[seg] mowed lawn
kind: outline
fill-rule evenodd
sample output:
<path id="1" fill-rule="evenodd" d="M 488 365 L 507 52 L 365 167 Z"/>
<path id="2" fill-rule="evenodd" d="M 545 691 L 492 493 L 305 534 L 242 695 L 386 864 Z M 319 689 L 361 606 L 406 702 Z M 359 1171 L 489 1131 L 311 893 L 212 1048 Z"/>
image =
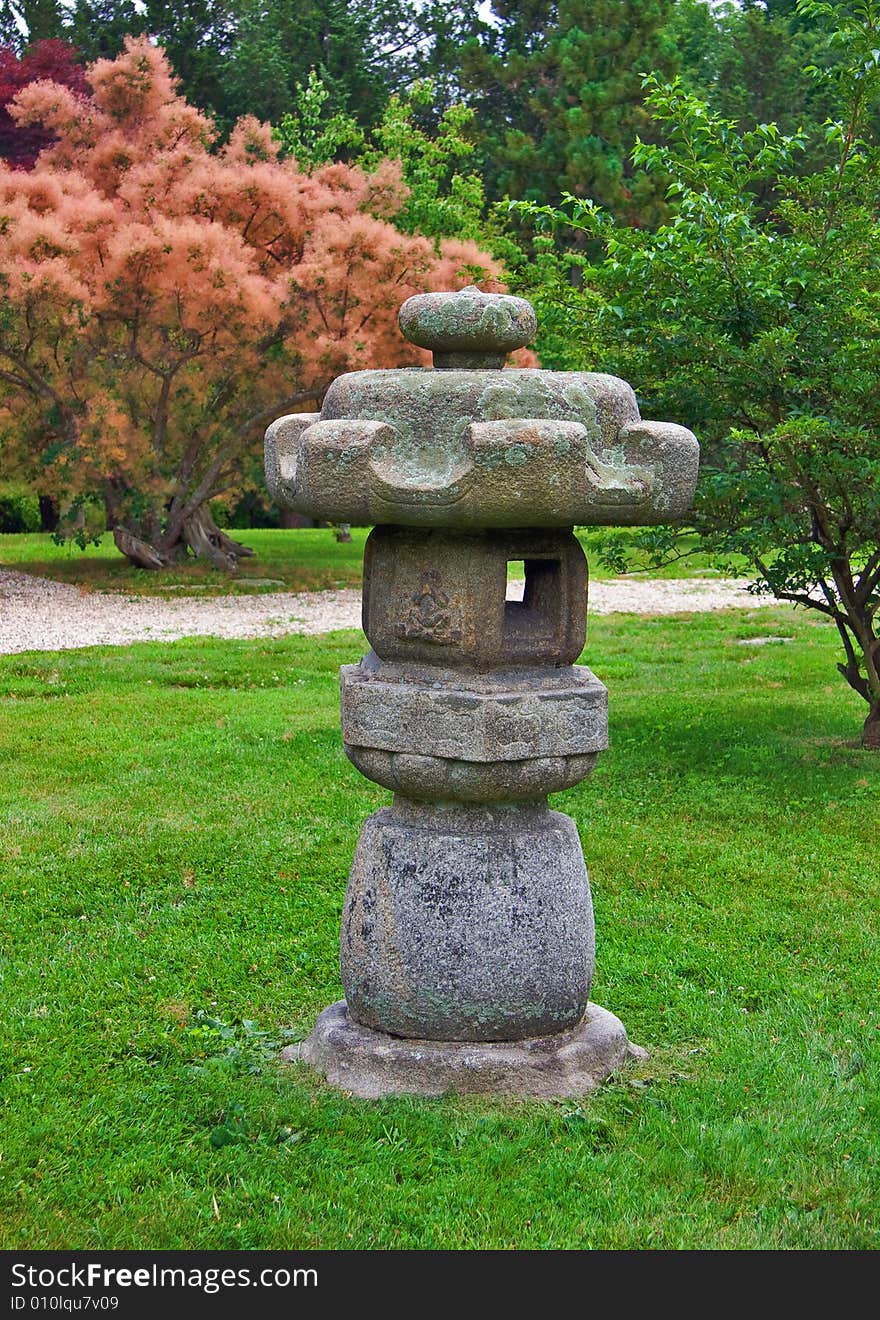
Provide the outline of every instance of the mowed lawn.
<path id="1" fill-rule="evenodd" d="M 236 576 L 214 569 L 208 562 L 191 558 L 170 568 L 156 572 L 135 568 L 118 552 L 109 533 L 103 533 L 98 544 L 88 543 L 84 550 L 71 543 L 56 544 L 49 534 L 0 534 L 0 566 L 72 583 L 86 590 L 105 590 L 172 597 L 188 591 L 206 595 L 318 590 L 360 586 L 366 528 L 353 528 L 350 542 L 337 542 L 333 529 L 326 527 L 291 530 L 255 529 L 229 532 L 232 536 L 252 549 L 254 554 L 241 560 Z M 663 568 L 646 570 L 649 577 L 720 576 L 704 553 L 688 541 L 688 555 Z M 598 533 L 580 530 L 579 537 L 590 558 L 590 574 L 598 579 L 609 575 L 594 552 Z M 748 575 L 746 563 L 734 557 L 727 569 L 734 574 Z M 622 544 L 628 544 L 626 531 L 617 530 L 604 533 Z M 634 568 L 641 562 L 636 556 L 632 561 Z"/>
<path id="2" fill-rule="evenodd" d="M 339 741 L 337 667 L 360 653 L 356 634 L 250 642 L 195 641 L 0 658 L 0 944 L 0 1030 L 4 1057 L 0 1117 L 0 1246 L 70 1248 L 876 1248 L 880 1243 L 879 757 L 855 745 L 863 711 L 837 674 L 834 631 L 798 613 L 772 609 L 662 619 L 593 618 L 586 658 L 610 688 L 612 743 L 591 780 L 553 801 L 576 818 L 590 869 L 597 915 L 598 959 L 593 999 L 617 1013 L 651 1056 L 588 1098 L 547 1103 L 466 1099 L 358 1101 L 326 1088 L 300 1066 L 278 1067 L 278 1044 L 307 1032 L 318 1010 L 339 996 L 336 941 L 346 875 L 361 820 L 389 798 L 346 762 Z M 768 634 L 793 641 L 742 646 Z"/>
<path id="3" fill-rule="evenodd" d="M 305 591 L 357 586 L 361 580 L 363 548 L 369 529 L 353 529 L 350 542 L 338 542 L 331 528 L 293 530 L 257 529 L 229 533 L 255 552 L 241 561 L 238 573 L 233 576 L 215 569 L 208 561 L 191 558 L 159 572 L 136 568 L 117 551 L 111 533 L 104 533 L 97 544 L 90 542 L 82 549 L 73 543 L 56 544 L 50 534 L 8 534 L 0 536 L 0 566 L 72 583 L 84 589 L 171 596 L 192 592 L 209 595 L 280 591 Z"/>

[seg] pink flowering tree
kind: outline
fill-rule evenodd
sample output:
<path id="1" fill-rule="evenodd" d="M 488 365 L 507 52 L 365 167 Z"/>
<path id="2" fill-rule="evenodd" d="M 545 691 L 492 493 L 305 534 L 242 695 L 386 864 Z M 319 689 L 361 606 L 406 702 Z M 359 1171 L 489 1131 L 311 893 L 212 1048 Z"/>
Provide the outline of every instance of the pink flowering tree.
<path id="1" fill-rule="evenodd" d="M 396 310 L 403 299 L 420 290 L 460 287 L 481 275 L 491 288 L 499 275 L 491 258 L 467 241 L 436 242 L 398 231 L 392 221 L 407 199 L 398 166 L 388 161 L 371 173 L 335 162 L 304 174 L 293 159 L 280 160 L 268 126 L 242 119 L 227 145 L 217 149 L 213 123 L 179 95 L 163 52 L 142 38 L 128 40 L 120 57 L 95 62 L 86 71 L 88 94 L 45 79 L 25 86 L 10 106 L 17 123 L 53 135 L 30 172 L 0 167 L 0 440 L 11 463 L 62 499 L 100 496 L 119 549 L 140 566 L 158 568 L 191 551 L 230 569 L 245 550 L 215 527 L 207 502 L 235 486 L 267 423 L 284 411 L 318 408 L 327 385 L 340 371 L 423 361 L 396 331 Z"/>

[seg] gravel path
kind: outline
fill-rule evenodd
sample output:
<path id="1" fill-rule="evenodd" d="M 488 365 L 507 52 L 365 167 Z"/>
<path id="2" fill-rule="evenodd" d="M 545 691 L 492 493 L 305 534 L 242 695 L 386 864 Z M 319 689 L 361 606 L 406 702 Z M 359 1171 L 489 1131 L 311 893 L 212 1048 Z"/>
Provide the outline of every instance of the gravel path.
<path id="1" fill-rule="evenodd" d="M 199 634 L 227 638 L 278 637 L 289 633 L 314 634 L 360 626 L 360 593 L 353 589 L 296 594 L 286 593 L 216 597 L 187 596 L 171 600 L 81 590 L 76 586 L 0 568 L 0 653 L 78 648 L 95 645 L 121 645 L 144 640 L 171 640 Z M 590 588 L 590 610 L 597 613 L 626 612 L 657 614 L 713 610 L 735 606 L 751 608 L 775 603 L 772 598 L 749 596 L 743 580 L 696 579 L 658 580 L 619 579 L 593 582 Z"/>

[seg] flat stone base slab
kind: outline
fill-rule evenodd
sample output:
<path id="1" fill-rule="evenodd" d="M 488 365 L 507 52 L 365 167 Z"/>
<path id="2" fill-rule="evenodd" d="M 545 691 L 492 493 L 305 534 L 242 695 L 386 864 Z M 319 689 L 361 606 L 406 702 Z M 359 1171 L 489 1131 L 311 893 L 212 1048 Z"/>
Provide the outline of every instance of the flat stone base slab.
<path id="1" fill-rule="evenodd" d="M 573 1031 L 515 1042 L 446 1042 L 397 1038 L 362 1026 L 351 1019 L 344 999 L 323 1010 L 307 1040 L 285 1048 L 280 1055 L 285 1062 L 303 1061 L 324 1075 L 328 1083 L 361 1098 L 376 1099 L 391 1095 L 495 1094 L 547 1099 L 579 1096 L 594 1090 L 628 1059 L 648 1057 L 645 1051 L 629 1042 L 622 1022 L 608 1011 L 590 1002 L 582 1022 Z"/>

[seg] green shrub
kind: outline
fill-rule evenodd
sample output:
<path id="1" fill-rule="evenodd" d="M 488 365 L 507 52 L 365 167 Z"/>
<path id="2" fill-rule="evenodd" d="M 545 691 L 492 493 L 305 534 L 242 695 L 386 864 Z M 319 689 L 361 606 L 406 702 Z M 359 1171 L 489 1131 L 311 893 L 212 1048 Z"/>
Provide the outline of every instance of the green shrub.
<path id="1" fill-rule="evenodd" d="M 41 523 L 38 496 L 24 485 L 9 483 L 0 484 L 0 533 L 26 533 L 40 531 Z"/>

